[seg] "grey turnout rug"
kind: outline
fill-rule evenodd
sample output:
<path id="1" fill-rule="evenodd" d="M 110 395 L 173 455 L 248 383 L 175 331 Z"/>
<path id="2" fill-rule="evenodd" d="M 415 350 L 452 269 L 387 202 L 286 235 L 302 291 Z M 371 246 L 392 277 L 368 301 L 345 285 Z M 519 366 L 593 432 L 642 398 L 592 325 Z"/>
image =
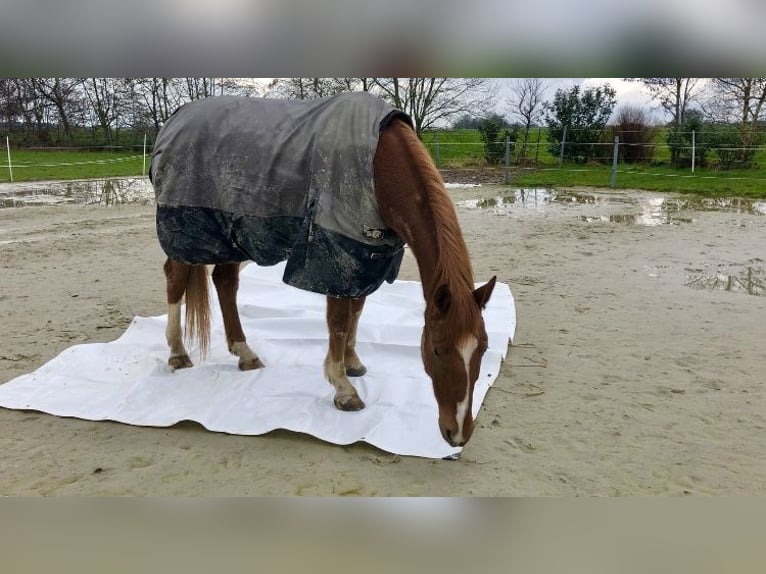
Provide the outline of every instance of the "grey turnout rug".
<path id="1" fill-rule="evenodd" d="M 174 113 L 159 132 L 152 153 L 150 176 L 157 199 L 156 223 L 159 242 L 169 258 L 189 264 L 231 263 L 251 260 L 265 267 L 287 260 L 282 281 L 297 288 L 337 297 L 360 297 L 372 293 L 385 281 L 392 282 L 397 276 L 403 253 L 403 241 L 382 222 L 374 193 L 373 161 L 381 131 L 396 117 L 411 124 L 410 118 L 373 95 L 359 92 L 308 101 L 277 100 L 229 96 L 212 97 L 186 104 Z"/>

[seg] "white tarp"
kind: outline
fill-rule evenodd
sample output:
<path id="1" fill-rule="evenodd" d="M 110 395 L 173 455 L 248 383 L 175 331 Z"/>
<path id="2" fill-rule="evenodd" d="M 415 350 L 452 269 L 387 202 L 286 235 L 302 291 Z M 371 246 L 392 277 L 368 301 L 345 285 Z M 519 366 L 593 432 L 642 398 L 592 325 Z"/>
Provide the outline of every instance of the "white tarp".
<path id="1" fill-rule="evenodd" d="M 195 421 L 212 431 L 246 435 L 261 435 L 277 428 L 306 433 L 331 443 L 342 444 L 364 441 L 391 453 L 437 458 L 453 455 L 461 451 L 446 444 L 438 431 L 436 402 L 419 354 L 424 304 L 419 282 L 400 281 L 384 285 L 368 299 L 359 325 L 357 350 L 369 373 L 352 381 L 367 407 L 359 412 L 341 412 L 333 406 L 334 388 L 324 379 L 322 365 L 327 348 L 324 296 L 298 290 L 280 283 L 284 264 L 266 269 L 251 264 L 242 270 L 238 300 L 242 323 L 250 344 L 266 365 L 263 370 L 239 372 L 236 358 L 227 351 L 218 304 L 211 284 L 211 301 L 214 309 L 210 351 L 204 363 L 199 361 L 196 348 L 189 349 L 195 367 L 172 372 L 167 365 L 168 350 L 165 339 L 166 317 L 136 317 L 123 335 L 113 342 L 75 345 L 33 372 L 0 385 L 0 406 L 12 409 L 26 409 L 90 420 L 111 420 L 134 425 L 165 427 L 186 419 Z M 484 313 L 489 345 L 475 389 L 473 411 L 475 417 L 490 386 L 496 378 L 515 330 L 516 319 L 514 299 L 508 286 L 499 282 Z"/>

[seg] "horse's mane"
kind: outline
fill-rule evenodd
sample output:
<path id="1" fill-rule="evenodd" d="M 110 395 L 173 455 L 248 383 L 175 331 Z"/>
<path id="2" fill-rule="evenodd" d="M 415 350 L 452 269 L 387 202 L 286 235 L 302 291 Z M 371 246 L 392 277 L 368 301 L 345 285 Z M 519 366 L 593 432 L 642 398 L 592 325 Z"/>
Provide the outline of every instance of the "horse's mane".
<path id="1" fill-rule="evenodd" d="M 412 130 L 408 128 L 406 139 L 415 170 L 420 179 L 419 184 L 433 216 L 434 233 L 436 237 L 437 252 L 434 270 L 432 292 L 426 295 L 428 299 L 433 297 L 437 288 L 442 285 L 446 285 L 452 294 L 451 303 L 452 309 L 449 320 L 456 326 L 470 324 L 477 309 L 470 295 L 474 289 L 474 280 L 469 255 L 457 218 L 454 206 L 446 191 L 443 179 L 426 149 Z"/>

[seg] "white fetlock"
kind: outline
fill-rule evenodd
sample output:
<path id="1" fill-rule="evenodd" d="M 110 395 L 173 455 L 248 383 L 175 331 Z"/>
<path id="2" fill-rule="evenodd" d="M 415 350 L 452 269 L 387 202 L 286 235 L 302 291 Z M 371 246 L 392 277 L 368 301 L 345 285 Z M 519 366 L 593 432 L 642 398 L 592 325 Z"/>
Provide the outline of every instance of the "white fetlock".
<path id="1" fill-rule="evenodd" d="M 264 367 L 264 365 L 260 359 L 249 347 L 246 342 L 235 342 L 230 346 L 230 351 L 239 358 L 238 365 L 241 370 L 251 370 Z"/>

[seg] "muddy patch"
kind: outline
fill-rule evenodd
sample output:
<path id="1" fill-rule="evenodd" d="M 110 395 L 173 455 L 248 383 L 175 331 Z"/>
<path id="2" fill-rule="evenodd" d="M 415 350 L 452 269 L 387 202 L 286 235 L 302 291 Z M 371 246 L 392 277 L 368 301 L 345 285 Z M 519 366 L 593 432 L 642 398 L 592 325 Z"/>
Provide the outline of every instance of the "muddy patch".
<path id="1" fill-rule="evenodd" d="M 556 221 L 566 220 L 580 225 L 593 226 L 593 231 L 598 231 L 597 225 L 607 225 L 645 227 L 665 227 L 690 225 L 707 226 L 715 214 L 726 214 L 715 223 L 739 230 L 763 223 L 763 217 L 766 213 L 766 201 L 732 197 L 712 198 L 635 190 L 625 191 L 583 191 L 543 189 L 512 189 L 497 187 L 487 187 L 478 189 L 450 190 L 458 210 L 475 211 L 516 220 L 537 219 Z M 698 265 L 685 267 L 674 262 L 665 271 L 671 271 L 678 283 L 695 290 L 724 291 L 729 293 L 762 296 L 766 293 L 766 266 L 760 257 L 752 257 L 757 251 L 740 259 L 731 259 L 727 262 L 700 261 Z M 645 266 L 649 277 L 656 278 L 661 276 L 655 265 Z"/>
<path id="2" fill-rule="evenodd" d="M 623 192 L 595 192 L 591 193 L 545 189 L 515 189 L 489 194 L 485 191 L 473 197 L 456 198 L 456 204 L 459 209 L 480 210 L 500 216 L 522 216 L 534 214 L 570 216 L 583 223 L 608 223 L 645 226 L 676 225 L 694 222 L 699 213 L 712 211 L 756 215 L 766 215 L 766 202 L 740 198 L 707 198 L 635 191 Z"/>
<path id="3" fill-rule="evenodd" d="M 154 193 L 150 182 L 145 176 L 134 178 L 114 178 L 87 180 L 8 183 L 0 184 L 0 208 L 53 206 L 62 205 L 86 205 L 109 206 L 132 204 L 147 205 L 154 203 Z"/>

